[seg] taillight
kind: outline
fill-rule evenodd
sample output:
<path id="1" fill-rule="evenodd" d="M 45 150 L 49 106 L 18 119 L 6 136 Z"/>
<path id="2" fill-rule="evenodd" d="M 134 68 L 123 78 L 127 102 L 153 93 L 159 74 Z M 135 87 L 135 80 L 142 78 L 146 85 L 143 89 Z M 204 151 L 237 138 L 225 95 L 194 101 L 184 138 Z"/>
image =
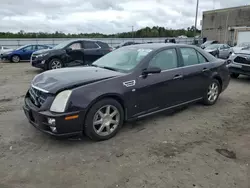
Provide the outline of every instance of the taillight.
<path id="1" fill-rule="evenodd" d="M 111 48 L 109 48 L 110 53 L 112 51 L 114 50 Z"/>

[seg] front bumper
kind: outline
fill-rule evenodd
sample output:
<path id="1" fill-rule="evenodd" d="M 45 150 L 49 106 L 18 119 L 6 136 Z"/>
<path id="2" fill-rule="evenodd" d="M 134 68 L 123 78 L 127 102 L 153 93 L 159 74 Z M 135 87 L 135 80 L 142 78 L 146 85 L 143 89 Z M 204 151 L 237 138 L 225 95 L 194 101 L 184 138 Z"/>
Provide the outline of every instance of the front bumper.
<path id="1" fill-rule="evenodd" d="M 10 59 L 9 55 L 6 55 L 2 54 L 1 56 L 0 54 L 0 59 L 4 61 L 6 60 L 10 61 Z"/>
<path id="2" fill-rule="evenodd" d="M 39 111 L 32 103 L 29 99 L 30 98 L 25 98 L 25 104 L 23 107 L 24 112 L 30 123 L 36 128 L 41 131 L 45 133 L 53 136 L 64 137 L 79 135 L 81 135 L 83 131 L 84 114 L 81 112 L 60 113 L 53 113 L 49 111 Z M 53 125 L 49 124 L 48 122 L 48 118 L 51 118 L 55 120 L 55 124 Z M 67 120 L 64 119 L 67 117 L 71 117 L 73 116 L 77 116 L 78 117 L 73 119 Z M 51 127 L 56 127 L 56 131 L 52 131 Z"/>
<path id="3" fill-rule="evenodd" d="M 46 69 L 46 60 L 40 60 L 42 59 L 38 60 L 40 59 L 34 59 L 36 60 L 31 60 L 31 64 L 32 66 L 37 68 Z"/>

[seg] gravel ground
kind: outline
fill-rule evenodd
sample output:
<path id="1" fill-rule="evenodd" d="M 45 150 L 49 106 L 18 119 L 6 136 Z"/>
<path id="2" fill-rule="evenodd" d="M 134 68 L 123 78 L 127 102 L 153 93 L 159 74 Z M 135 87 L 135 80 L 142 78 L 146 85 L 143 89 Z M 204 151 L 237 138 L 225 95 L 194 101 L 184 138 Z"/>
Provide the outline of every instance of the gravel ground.
<path id="1" fill-rule="evenodd" d="M 243 77 L 236 80 L 232 80 L 228 88 L 220 97 L 216 105 L 209 107 L 197 104 L 181 109 L 176 112 L 158 114 L 136 122 L 127 123 L 116 137 L 110 140 L 102 142 L 93 142 L 85 138 L 58 139 L 45 135 L 34 128 L 29 124 L 22 110 L 23 98 L 31 80 L 40 71 L 31 67 L 28 63 L 13 64 L 9 63 L 0 63 L 0 188 L 70 188 L 99 188 L 103 187 L 108 188 L 116 187 L 137 188 L 143 187 L 148 188 L 187 188 L 191 187 L 200 188 L 250 188 L 250 118 L 249 114 L 250 108 L 250 89 L 249 85 L 250 79 Z M 225 154 L 231 154 L 227 158 Z M 225 151 L 233 151 L 230 153 Z"/>

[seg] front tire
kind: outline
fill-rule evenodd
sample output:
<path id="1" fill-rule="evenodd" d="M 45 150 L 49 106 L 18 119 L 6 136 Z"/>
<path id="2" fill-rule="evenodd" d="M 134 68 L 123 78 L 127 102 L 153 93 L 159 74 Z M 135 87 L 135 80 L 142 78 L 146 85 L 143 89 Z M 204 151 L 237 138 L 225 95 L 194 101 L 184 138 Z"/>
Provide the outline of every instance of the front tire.
<path id="1" fill-rule="evenodd" d="M 61 60 L 57 58 L 54 58 L 49 61 L 47 70 L 58 69 L 63 67 L 63 64 Z"/>
<path id="2" fill-rule="evenodd" d="M 100 141 L 109 139 L 115 136 L 119 130 L 123 123 L 124 119 L 124 112 L 123 108 L 119 102 L 111 98 L 107 98 L 99 101 L 94 104 L 90 109 L 86 116 L 85 124 L 84 127 L 84 131 L 87 136 L 91 139 L 96 141 Z"/>
<path id="3" fill-rule="evenodd" d="M 21 62 L 20 61 L 20 57 L 18 55 L 14 55 L 11 57 L 11 61 L 15 63 Z"/>
<path id="4" fill-rule="evenodd" d="M 221 86 L 218 80 L 217 79 L 213 79 L 209 85 L 207 89 L 206 93 L 203 98 L 203 103 L 206 105 L 211 105 L 215 104 L 219 97 L 221 89 Z"/>
<path id="5" fill-rule="evenodd" d="M 232 73 L 229 75 L 233 78 L 238 78 L 240 74 L 236 73 Z"/>

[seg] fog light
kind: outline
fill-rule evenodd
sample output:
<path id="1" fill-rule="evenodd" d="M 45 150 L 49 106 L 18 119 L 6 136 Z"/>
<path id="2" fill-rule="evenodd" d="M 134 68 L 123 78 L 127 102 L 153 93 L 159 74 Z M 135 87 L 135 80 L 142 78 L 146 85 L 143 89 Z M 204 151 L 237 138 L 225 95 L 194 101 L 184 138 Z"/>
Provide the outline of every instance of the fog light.
<path id="1" fill-rule="evenodd" d="M 48 118 L 48 124 L 54 127 L 56 124 L 56 120 L 53 118 Z"/>
<path id="2" fill-rule="evenodd" d="M 50 126 L 51 131 L 55 133 L 57 132 L 57 131 L 56 127 Z"/>
<path id="3" fill-rule="evenodd" d="M 44 64 L 45 62 L 45 60 L 41 61 L 41 64 Z"/>

